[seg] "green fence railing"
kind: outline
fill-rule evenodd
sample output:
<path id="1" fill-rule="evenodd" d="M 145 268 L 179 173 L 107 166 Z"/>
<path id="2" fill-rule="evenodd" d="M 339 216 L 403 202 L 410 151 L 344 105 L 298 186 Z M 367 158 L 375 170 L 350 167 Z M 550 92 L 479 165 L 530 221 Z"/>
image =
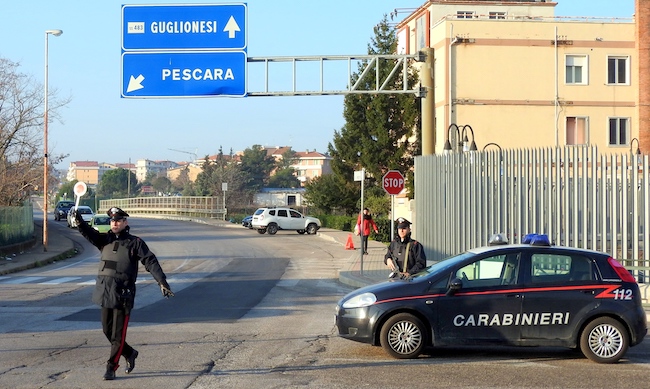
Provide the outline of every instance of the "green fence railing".
<path id="1" fill-rule="evenodd" d="M 33 238 L 34 232 L 34 225 L 33 208 L 31 204 L 19 207 L 15 206 L 11 207 L 0 207 L 0 248 L 6 246 L 22 243 L 28 241 Z"/>

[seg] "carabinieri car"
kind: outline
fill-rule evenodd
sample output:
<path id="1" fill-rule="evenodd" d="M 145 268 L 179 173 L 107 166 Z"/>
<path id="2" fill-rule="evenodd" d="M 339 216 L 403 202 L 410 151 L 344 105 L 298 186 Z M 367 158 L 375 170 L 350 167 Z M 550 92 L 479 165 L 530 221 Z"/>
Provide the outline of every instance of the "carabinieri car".
<path id="1" fill-rule="evenodd" d="M 601 363 L 614 363 L 624 356 L 629 347 L 639 344 L 647 333 L 647 321 L 636 280 L 620 263 L 605 253 L 551 245 L 547 236 L 531 234 L 524 239 L 525 244 L 507 244 L 502 235 L 493 240 L 499 244 L 474 249 L 439 262 L 408 278 L 394 279 L 355 290 L 341 299 L 336 307 L 336 323 L 340 337 L 383 347 L 387 353 L 396 358 L 416 358 L 426 347 L 463 345 L 555 346 L 580 349 L 588 359 Z"/>

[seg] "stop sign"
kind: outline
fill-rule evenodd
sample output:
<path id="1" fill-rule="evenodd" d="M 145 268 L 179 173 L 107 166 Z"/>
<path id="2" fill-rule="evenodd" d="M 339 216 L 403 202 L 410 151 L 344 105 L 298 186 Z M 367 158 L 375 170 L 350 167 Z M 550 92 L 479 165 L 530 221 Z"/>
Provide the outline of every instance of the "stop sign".
<path id="1" fill-rule="evenodd" d="M 382 186 L 385 191 L 390 195 L 396 195 L 400 193 L 404 189 L 405 183 L 404 177 L 400 171 L 394 170 L 390 170 L 383 176 L 382 181 Z"/>

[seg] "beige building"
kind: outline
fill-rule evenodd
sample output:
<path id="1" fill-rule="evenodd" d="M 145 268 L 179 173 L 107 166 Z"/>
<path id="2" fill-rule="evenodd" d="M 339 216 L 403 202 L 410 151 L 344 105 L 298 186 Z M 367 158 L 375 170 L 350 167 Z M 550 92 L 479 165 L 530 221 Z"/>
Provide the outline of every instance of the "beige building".
<path id="1" fill-rule="evenodd" d="M 470 143 L 474 139 L 478 150 L 488 147 L 512 148 L 575 145 L 597 145 L 601 152 L 619 152 L 638 147 L 639 126 L 637 100 L 639 89 L 635 39 L 635 25 L 632 19 L 600 19 L 583 17 L 561 18 L 554 17 L 555 2 L 537 1 L 479 1 L 429 0 L 398 24 L 398 50 L 402 53 L 413 53 L 431 47 L 434 55 L 433 90 L 435 105 L 434 140 L 436 153 L 442 152 L 448 139 L 453 149 L 460 150 L 459 143 L 466 135 Z"/>
<path id="2" fill-rule="evenodd" d="M 100 169 L 98 161 L 73 161 L 75 162 L 70 162 L 66 178 L 69 181 L 77 180 L 78 181 L 82 181 L 89 185 L 98 185 L 100 178 Z"/>
<path id="3" fill-rule="evenodd" d="M 303 186 L 310 179 L 326 174 L 332 174 L 331 163 L 332 158 L 325 154 L 320 153 L 315 150 L 311 151 L 295 151 L 295 162 L 291 166 L 295 171 L 296 176 Z M 272 156 L 277 160 L 282 158 L 283 153 L 292 148 L 288 146 L 277 147 L 273 148 L 264 147 L 268 155 Z"/>
<path id="4" fill-rule="evenodd" d="M 82 181 L 91 186 L 96 186 L 101 180 L 103 174 L 107 171 L 119 168 L 130 170 L 135 173 L 135 165 L 128 163 L 123 163 L 111 164 L 103 162 L 99 163 L 96 161 L 76 161 L 74 162 L 70 162 L 66 176 L 67 181 L 74 181 L 72 180 Z"/>

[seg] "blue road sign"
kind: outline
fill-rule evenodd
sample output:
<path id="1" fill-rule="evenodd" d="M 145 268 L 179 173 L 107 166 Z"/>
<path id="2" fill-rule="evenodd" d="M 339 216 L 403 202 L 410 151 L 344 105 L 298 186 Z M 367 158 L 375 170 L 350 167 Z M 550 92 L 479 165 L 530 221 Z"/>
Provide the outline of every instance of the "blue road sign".
<path id="1" fill-rule="evenodd" d="M 123 52 L 122 57 L 122 98 L 171 97 L 200 97 L 217 96 L 244 97 L 246 93 L 246 68 L 247 56 L 244 51 L 234 51 L 214 52 L 201 51 L 203 52 Z"/>
<path id="2" fill-rule="evenodd" d="M 247 12 L 246 3 L 230 4 L 158 5 L 122 5 L 122 51 L 134 50 L 246 50 L 247 46 L 246 16 Z"/>

